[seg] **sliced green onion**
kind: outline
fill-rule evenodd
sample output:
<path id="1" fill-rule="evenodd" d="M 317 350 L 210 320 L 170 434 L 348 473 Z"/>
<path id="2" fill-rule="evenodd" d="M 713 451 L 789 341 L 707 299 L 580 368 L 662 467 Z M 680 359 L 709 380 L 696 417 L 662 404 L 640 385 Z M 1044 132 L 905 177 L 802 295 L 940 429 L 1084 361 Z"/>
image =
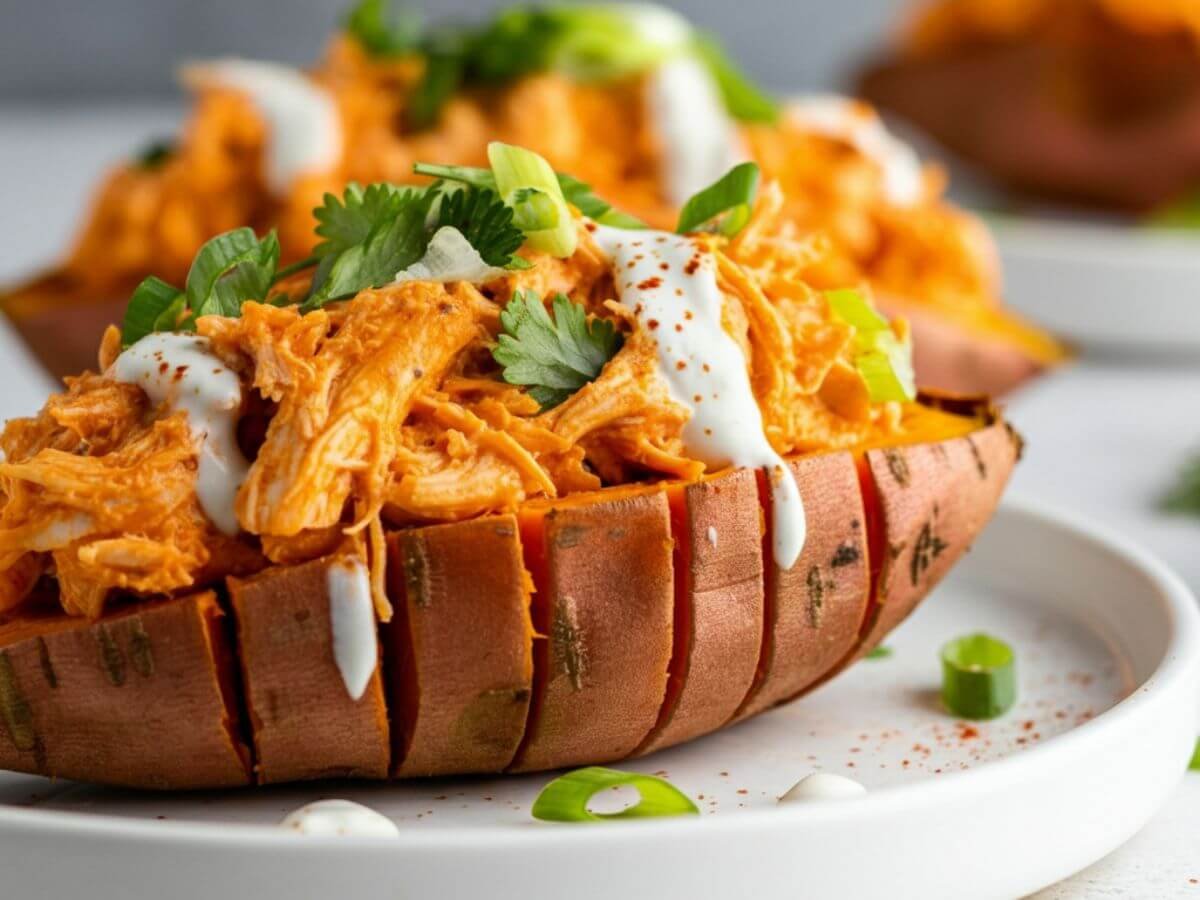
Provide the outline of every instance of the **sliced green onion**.
<path id="1" fill-rule="evenodd" d="M 540 793 L 534 802 L 531 812 L 533 817 L 545 821 L 570 822 L 596 822 L 614 819 L 661 817 L 698 814 L 699 810 L 689 798 L 671 784 L 657 777 L 619 771 L 601 767 L 586 767 L 566 774 L 549 783 Z M 617 813 L 605 814 L 591 812 L 588 808 L 589 801 L 600 792 L 617 786 L 631 786 L 639 792 L 641 799 L 637 804 Z"/>
<path id="2" fill-rule="evenodd" d="M 480 188 L 497 190 L 496 180 L 490 169 L 475 167 L 440 165 L 419 162 L 414 164 L 413 173 L 451 181 L 459 182 Z"/>
<path id="3" fill-rule="evenodd" d="M 887 320 L 875 309 L 861 292 L 854 290 L 833 290 L 824 294 L 834 316 L 855 329 L 855 365 L 867 386 L 872 402 L 909 402 L 916 396 L 915 380 L 911 358 L 911 342 L 897 337 Z"/>
<path id="4" fill-rule="evenodd" d="M 1193 754 L 1189 762 L 1188 769 L 1192 771 L 1200 771 L 1200 739 L 1198 739 L 1195 746 Z"/>
<path id="5" fill-rule="evenodd" d="M 873 649 L 866 655 L 865 659 L 870 660 L 877 660 L 890 657 L 893 653 L 892 649 L 889 647 L 881 645 Z"/>
<path id="6" fill-rule="evenodd" d="M 565 173 L 557 173 L 557 179 L 566 201 L 578 208 L 581 213 L 599 224 L 626 229 L 645 229 L 647 225 L 634 217 L 616 209 L 597 195 L 588 184 Z"/>
<path id="7" fill-rule="evenodd" d="M 1002 641 L 980 632 L 953 640 L 944 645 L 940 652 L 943 672 L 942 701 L 952 714 L 963 718 L 977 720 L 996 718 L 1009 710 L 1016 701 L 1015 659 L 1011 647 Z"/>
<path id="8" fill-rule="evenodd" d="M 742 73 L 717 40 L 710 35 L 702 33 L 697 35 L 693 42 L 693 48 L 696 55 L 706 66 L 715 81 L 727 111 L 734 118 L 744 121 L 774 123 L 779 117 L 779 107 L 776 101 L 756 86 Z"/>
<path id="9" fill-rule="evenodd" d="M 542 231 L 554 228 L 560 223 L 560 205 L 542 191 L 535 188 L 522 188 L 514 193 L 510 205 L 513 210 L 513 223 L 524 232 Z"/>
<path id="10" fill-rule="evenodd" d="M 689 199 L 681 211 L 676 229 L 677 233 L 684 234 L 701 230 L 714 229 L 727 236 L 732 236 L 742 229 L 749 220 L 760 177 L 759 167 L 755 163 L 747 162 L 736 166 L 715 182 Z"/>
<path id="11" fill-rule="evenodd" d="M 127 348 L 149 334 L 161 330 L 169 330 L 167 323 L 173 326 L 185 304 L 185 296 L 180 290 L 153 276 L 146 278 L 137 286 L 126 308 L 122 328 L 122 345 Z"/>
<path id="12" fill-rule="evenodd" d="M 648 4 L 598 4 L 564 5 L 548 10 L 554 26 L 554 33 L 546 60 L 550 68 L 564 73 L 576 80 L 610 80 L 643 71 L 687 51 L 692 33 L 690 25 L 678 14 L 670 10 Z"/>
<path id="13" fill-rule="evenodd" d="M 528 243 L 534 248 L 559 258 L 568 258 L 575 252 L 578 236 L 575 223 L 567 206 L 555 172 L 546 160 L 530 150 L 493 141 L 488 146 L 488 156 L 499 194 L 504 201 L 511 205 L 516 194 L 524 189 L 535 189 L 547 197 L 557 210 L 556 224 L 550 228 L 527 232 Z"/>

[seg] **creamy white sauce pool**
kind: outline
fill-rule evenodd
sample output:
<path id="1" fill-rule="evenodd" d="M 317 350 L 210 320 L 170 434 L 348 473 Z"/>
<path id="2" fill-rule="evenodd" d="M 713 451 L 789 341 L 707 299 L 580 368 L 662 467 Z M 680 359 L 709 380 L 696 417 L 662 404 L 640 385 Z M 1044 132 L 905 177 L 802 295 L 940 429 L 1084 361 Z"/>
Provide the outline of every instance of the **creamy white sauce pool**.
<path id="1" fill-rule="evenodd" d="M 375 615 L 368 570 L 365 564 L 357 558 L 343 558 L 334 562 L 327 570 L 327 578 L 334 657 L 347 691 L 352 699 L 357 700 L 361 698 L 376 667 L 378 652 Z"/>
<path id="2" fill-rule="evenodd" d="M 145 337 L 123 352 L 114 363 L 111 372 L 115 380 L 139 386 L 155 405 L 165 404 L 185 412 L 197 454 L 196 495 L 202 510 L 217 529 L 230 536 L 238 534 L 239 525 L 235 509 L 236 495 L 249 470 L 249 465 L 238 445 L 236 431 L 243 395 L 239 376 L 211 352 L 207 338 L 191 334 L 157 333 Z"/>
<path id="3" fill-rule="evenodd" d="M 309 836 L 381 837 L 386 838 L 398 837 L 400 833 L 394 822 L 369 807 L 344 799 L 329 799 L 308 804 L 289 813 L 280 823 L 279 827 Z"/>
<path id="4" fill-rule="evenodd" d="M 787 104 L 786 115 L 790 121 L 801 128 L 845 143 L 876 163 L 882 170 L 886 197 L 894 204 L 904 206 L 916 204 L 924 197 L 924 181 L 920 159 L 913 149 L 890 133 L 874 110 L 860 101 L 833 95 L 818 95 L 798 98 Z"/>
<path id="5" fill-rule="evenodd" d="M 762 468 L 766 472 L 772 495 L 773 548 L 776 565 L 786 569 L 793 567 L 804 545 L 806 528 L 802 499 L 792 471 L 770 445 L 764 433 L 761 413 L 753 394 L 742 349 L 720 325 L 723 297 L 716 280 L 715 259 L 686 237 L 661 231 L 633 231 L 596 226 L 594 238 L 611 259 L 619 300 L 657 341 L 659 370 L 673 400 L 692 412 L 682 434 L 687 453 L 714 469 L 730 466 Z"/>
<path id="6" fill-rule="evenodd" d="M 779 799 L 779 803 L 784 804 L 847 800 L 865 795 L 868 791 L 863 785 L 847 777 L 831 773 L 814 772 L 799 781 Z"/>
<path id="7" fill-rule="evenodd" d="M 308 173 L 329 171 L 339 164 L 343 151 L 343 137 L 340 116 L 332 96 L 296 69 L 275 63 L 234 59 L 188 64 L 181 71 L 182 80 L 190 87 L 217 86 L 245 93 L 268 125 L 269 134 L 265 173 L 269 189 L 277 195 L 284 195 L 298 176 Z"/>
<path id="8" fill-rule="evenodd" d="M 680 56 L 660 64 L 651 74 L 646 87 L 648 108 L 657 130 L 663 156 L 660 166 L 668 199 L 676 206 L 681 206 L 693 195 L 718 179 L 735 165 L 747 159 L 746 149 L 735 125 L 728 115 L 714 80 L 706 67 L 698 60 L 689 56 Z"/>

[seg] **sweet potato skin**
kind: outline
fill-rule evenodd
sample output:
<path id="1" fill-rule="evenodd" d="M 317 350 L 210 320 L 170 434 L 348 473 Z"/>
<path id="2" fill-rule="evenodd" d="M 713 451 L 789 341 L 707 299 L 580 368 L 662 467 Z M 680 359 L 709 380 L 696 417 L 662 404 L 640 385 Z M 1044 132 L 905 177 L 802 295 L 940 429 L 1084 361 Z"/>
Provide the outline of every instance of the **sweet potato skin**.
<path id="1" fill-rule="evenodd" d="M 682 521 L 674 537 L 687 543 L 687 552 L 682 555 L 683 567 L 676 566 L 677 602 L 686 606 L 676 617 L 675 628 L 686 626 L 686 635 L 676 635 L 675 646 L 682 659 L 672 658 L 671 679 L 680 683 L 669 694 L 655 728 L 638 753 L 650 753 L 716 730 L 728 721 L 737 710 L 753 682 L 762 645 L 764 603 L 763 580 L 763 522 L 755 472 L 742 469 L 683 488 Z"/>
<path id="2" fill-rule="evenodd" d="M 922 387 L 973 395 L 1004 396 L 1044 372 L 1047 367 L 1012 341 L 972 330 L 919 306 L 879 295 L 876 303 L 889 317 L 902 316 L 908 321 L 913 337 L 913 361 L 917 382 Z"/>
<path id="3" fill-rule="evenodd" d="M 880 549 L 880 570 L 864 636 L 856 657 L 866 654 L 907 617 L 958 560 L 982 530 L 993 513 L 1022 450 L 1021 440 L 1006 422 L 997 421 L 964 437 L 930 443 L 873 450 L 865 455 L 880 509 L 885 546 Z"/>
<path id="4" fill-rule="evenodd" d="M 541 697 L 536 695 L 526 736 L 511 770 L 528 771 L 611 761 L 630 756 L 655 725 L 665 693 L 672 647 L 673 589 L 669 511 L 665 492 L 657 491 L 607 500 L 598 494 L 596 503 L 551 509 L 544 522 L 546 584 L 539 584 L 541 619 L 535 617 L 534 626 L 544 635 L 546 668 Z"/>
<path id="5" fill-rule="evenodd" d="M 809 527 L 805 546 L 795 566 L 788 570 L 770 567 L 767 579 L 769 621 L 756 683 L 737 714 L 741 720 L 801 694 L 834 667 L 856 646 L 868 607 L 870 584 L 865 512 L 855 461 L 849 452 L 807 457 L 790 462 L 804 500 Z"/>
<path id="6" fill-rule="evenodd" d="M 261 784 L 334 777 L 386 779 L 390 764 L 389 724 L 378 665 L 361 698 L 356 701 L 348 693 L 334 655 L 327 572 L 337 559 L 328 557 L 299 565 L 273 568 L 247 579 L 228 579 L 229 596 L 236 623 L 245 700 L 253 732 L 257 779 Z"/>
<path id="7" fill-rule="evenodd" d="M 533 662 L 528 585 L 515 516 L 505 515 L 397 532 L 390 536 L 388 570 L 391 598 L 399 614 L 384 630 L 385 655 L 391 663 L 389 699 L 393 717 L 396 752 L 393 774 L 398 777 L 502 771 L 511 763 L 524 733 L 531 693 Z"/>
<path id="8" fill-rule="evenodd" d="M 217 666 L 232 666 L 216 596 L 208 592 L 118 611 L 96 623 L 61 616 L 38 624 L 38 632 L 0 649 L 0 768 L 37 774 L 149 789 L 235 787 L 250 783 L 250 753 L 239 737 L 236 709 L 228 709 Z"/>

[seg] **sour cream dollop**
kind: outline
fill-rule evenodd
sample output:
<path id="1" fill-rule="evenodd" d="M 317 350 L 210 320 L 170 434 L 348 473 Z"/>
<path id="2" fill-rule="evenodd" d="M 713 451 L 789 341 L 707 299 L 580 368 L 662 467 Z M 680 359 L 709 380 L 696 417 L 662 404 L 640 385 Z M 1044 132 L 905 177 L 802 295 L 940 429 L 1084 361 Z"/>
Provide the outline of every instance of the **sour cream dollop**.
<path id="1" fill-rule="evenodd" d="M 326 575 L 334 656 L 349 696 L 356 701 L 361 698 L 377 665 L 378 645 L 375 616 L 368 570 L 364 563 L 356 558 L 343 558 L 331 563 Z"/>
<path id="2" fill-rule="evenodd" d="M 305 805 L 289 813 L 280 823 L 279 827 L 309 836 L 334 836 L 394 838 L 400 835 L 399 829 L 391 820 L 369 807 L 343 799 L 328 799 Z"/>
<path id="3" fill-rule="evenodd" d="M 876 112 L 865 103 L 836 95 L 815 95 L 795 99 L 787 105 L 785 114 L 792 123 L 804 130 L 843 142 L 876 163 L 882 170 L 885 194 L 892 203 L 901 206 L 909 206 L 919 202 L 924 197 L 924 180 L 921 162 L 915 150 L 889 132 Z"/>
<path id="4" fill-rule="evenodd" d="M 713 469 L 729 466 L 763 468 L 771 489 L 774 558 L 778 566 L 787 570 L 795 564 L 804 545 L 806 528 L 802 499 L 792 471 L 767 440 L 760 411 L 750 383 L 745 356 L 740 347 L 721 325 L 723 296 L 717 282 L 715 259 L 686 236 L 649 230 L 633 231 L 597 226 L 593 237 L 611 260 L 619 300 L 657 341 L 658 369 L 672 399 L 692 412 L 682 434 L 687 452 Z"/>
<path id="5" fill-rule="evenodd" d="M 732 167 L 749 158 L 735 124 L 728 115 L 717 87 L 708 69 L 695 57 L 683 55 L 671 59 L 656 67 L 647 81 L 646 96 L 649 112 L 655 124 L 663 156 L 660 167 L 666 188 L 667 198 L 674 206 L 681 206 L 693 195 L 721 177 Z"/>
<path id="6" fill-rule="evenodd" d="M 815 772 L 803 778 L 779 798 L 779 803 L 801 803 L 846 800 L 864 796 L 868 790 L 861 784 L 849 778 L 837 774 L 822 772 Z"/>
<path id="7" fill-rule="evenodd" d="M 235 508 L 236 495 L 250 467 L 238 445 L 236 428 L 243 398 L 239 376 L 212 352 L 207 338 L 189 334 L 157 333 L 146 336 L 121 353 L 114 363 L 111 372 L 115 380 L 139 386 L 155 405 L 165 404 L 185 412 L 197 455 L 196 495 L 201 508 L 214 526 L 227 535 L 234 536 L 240 531 Z"/>
<path id="8" fill-rule="evenodd" d="M 247 96 L 267 123 L 269 135 L 265 174 L 269 188 L 275 195 L 284 195 L 298 176 L 308 173 L 329 171 L 339 164 L 343 151 L 343 131 L 337 107 L 331 95 L 298 70 L 281 64 L 237 59 L 224 59 L 184 65 L 180 72 L 181 81 L 193 88 L 214 86 L 239 91 Z"/>

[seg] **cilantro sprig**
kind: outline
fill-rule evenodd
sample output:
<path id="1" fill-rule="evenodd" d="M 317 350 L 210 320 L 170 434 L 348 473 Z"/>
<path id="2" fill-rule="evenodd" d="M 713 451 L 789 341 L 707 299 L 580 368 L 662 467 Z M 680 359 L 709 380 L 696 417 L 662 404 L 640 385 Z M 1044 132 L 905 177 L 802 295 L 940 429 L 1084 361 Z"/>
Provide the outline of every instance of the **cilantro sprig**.
<path id="1" fill-rule="evenodd" d="M 344 31 L 361 45 L 369 55 L 382 58 L 402 56 L 418 49 L 422 30 L 420 16 L 408 8 L 395 5 L 389 0 L 361 0 L 347 14 L 344 20 Z"/>
<path id="2" fill-rule="evenodd" d="M 1200 515 L 1200 455 L 1196 455 L 1187 461 L 1179 472 L 1176 483 L 1162 500 L 1162 508 L 1168 512 L 1181 514 Z"/>
<path id="3" fill-rule="evenodd" d="M 528 392 L 545 410 L 560 404 L 572 394 L 596 378 L 622 345 L 622 337 L 610 321 L 598 319 L 589 322 L 584 308 L 558 292 L 552 300 L 552 315 L 535 292 L 516 292 L 500 314 L 502 330 L 492 356 L 502 367 L 502 377 L 509 383 L 528 387 Z"/>

